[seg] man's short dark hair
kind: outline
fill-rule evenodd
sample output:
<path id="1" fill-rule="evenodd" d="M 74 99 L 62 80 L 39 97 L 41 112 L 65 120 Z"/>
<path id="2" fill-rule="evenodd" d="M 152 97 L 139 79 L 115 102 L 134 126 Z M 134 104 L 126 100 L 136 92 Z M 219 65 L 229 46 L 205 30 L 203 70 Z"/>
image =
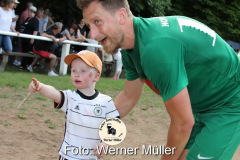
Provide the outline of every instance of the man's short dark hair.
<path id="1" fill-rule="evenodd" d="M 83 10 L 88 7 L 90 3 L 95 2 L 100 2 L 103 7 L 104 8 L 108 11 L 114 13 L 118 10 L 118 9 L 123 8 L 127 11 L 128 16 L 132 16 L 132 13 L 131 13 L 129 5 L 127 0 L 76 0 L 77 2 L 77 6 L 82 10 Z"/>

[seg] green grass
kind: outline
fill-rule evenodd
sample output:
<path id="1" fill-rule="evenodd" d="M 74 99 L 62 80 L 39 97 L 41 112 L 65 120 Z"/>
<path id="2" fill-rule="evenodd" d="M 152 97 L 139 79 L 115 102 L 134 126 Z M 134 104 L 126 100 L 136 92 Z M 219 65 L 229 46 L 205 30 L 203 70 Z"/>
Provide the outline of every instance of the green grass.
<path id="1" fill-rule="evenodd" d="M 5 87 L 15 87 L 16 92 L 17 91 L 21 88 L 27 88 L 29 84 L 32 80 L 32 78 L 35 78 L 41 82 L 46 84 L 51 85 L 58 89 L 64 90 L 68 89 L 75 90 L 75 89 L 70 79 L 70 75 L 69 74 L 64 76 L 52 77 L 48 76 L 45 74 L 34 73 L 30 73 L 25 71 L 19 71 L 16 67 L 10 66 L 8 66 L 4 72 L 0 72 L 0 88 Z M 114 81 L 109 78 L 101 77 L 99 81 L 97 82 L 96 87 L 100 92 L 103 92 L 107 90 L 120 90 L 122 89 L 124 84 L 124 80 Z M 0 95 L 0 98 L 7 98 L 7 95 Z"/>
<path id="2" fill-rule="evenodd" d="M 45 75 L 47 74 L 41 73 L 30 73 L 26 71 L 19 71 L 17 67 L 11 66 L 7 66 L 5 71 L 4 72 L 0 72 L 0 102 L 2 98 L 3 99 L 10 97 L 7 93 L 1 94 L 1 90 L 5 87 L 13 87 L 15 91 L 17 94 L 13 99 L 21 99 L 25 96 L 21 92 L 28 92 L 28 87 L 33 77 L 40 81 L 41 82 L 54 87 L 59 90 L 65 90 L 69 89 L 72 90 L 76 90 L 76 89 L 72 84 L 69 74 L 64 76 L 52 77 Z M 112 81 L 110 77 L 101 77 L 99 81 L 98 81 L 96 85 L 96 89 L 100 91 L 102 93 L 111 96 L 114 100 L 118 94 L 122 89 L 123 91 L 125 80 L 123 79 L 117 80 L 113 80 Z M 152 107 L 159 107 L 164 106 L 163 102 L 161 97 L 155 94 L 150 88 L 145 85 L 143 94 L 137 106 L 142 111 L 147 111 Z M 40 100 L 43 102 L 45 101 L 49 101 L 48 99 L 39 94 L 35 94 L 35 99 Z M 43 107 L 47 107 L 47 106 L 44 102 L 42 105 Z M 28 101 L 28 103 L 33 103 L 35 102 Z M 131 116 L 135 114 L 131 113 Z M 36 110 L 37 108 L 32 107 Z"/>

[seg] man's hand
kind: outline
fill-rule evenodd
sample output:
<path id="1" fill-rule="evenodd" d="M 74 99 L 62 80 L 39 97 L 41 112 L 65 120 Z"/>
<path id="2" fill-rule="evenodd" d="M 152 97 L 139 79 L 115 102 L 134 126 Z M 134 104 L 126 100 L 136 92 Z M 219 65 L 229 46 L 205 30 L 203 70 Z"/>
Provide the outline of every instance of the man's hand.
<path id="1" fill-rule="evenodd" d="M 34 43 L 34 39 L 31 39 L 30 42 L 30 44 L 33 44 Z"/>
<path id="2" fill-rule="evenodd" d="M 57 42 L 57 39 L 53 36 L 51 37 L 54 42 Z"/>
<path id="3" fill-rule="evenodd" d="M 59 41 L 59 43 L 61 43 L 66 39 L 64 38 L 60 38 Z"/>
<path id="4" fill-rule="evenodd" d="M 28 91 L 32 93 L 38 91 L 41 89 L 42 85 L 39 81 L 36 80 L 38 79 L 32 78 L 32 82 L 30 84 L 28 89 L 30 90 Z"/>
<path id="5" fill-rule="evenodd" d="M 99 158 L 103 158 L 105 156 L 104 151 L 104 149 L 101 150 L 102 147 L 105 148 L 108 146 L 108 145 L 103 142 L 102 141 L 99 145 L 98 143 L 98 149 L 97 148 L 96 146 L 94 149 L 94 155 L 98 157 Z M 98 152 L 100 152 L 98 150 L 99 148 L 99 150 L 103 151 L 99 154 Z"/>

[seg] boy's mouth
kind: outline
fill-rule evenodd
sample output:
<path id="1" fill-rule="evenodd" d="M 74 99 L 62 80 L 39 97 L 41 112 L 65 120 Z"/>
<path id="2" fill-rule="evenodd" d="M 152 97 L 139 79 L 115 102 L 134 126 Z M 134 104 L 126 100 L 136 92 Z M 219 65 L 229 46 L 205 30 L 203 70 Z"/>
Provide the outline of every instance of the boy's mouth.
<path id="1" fill-rule="evenodd" d="M 78 80 L 75 80 L 75 83 L 80 83 L 82 81 Z"/>

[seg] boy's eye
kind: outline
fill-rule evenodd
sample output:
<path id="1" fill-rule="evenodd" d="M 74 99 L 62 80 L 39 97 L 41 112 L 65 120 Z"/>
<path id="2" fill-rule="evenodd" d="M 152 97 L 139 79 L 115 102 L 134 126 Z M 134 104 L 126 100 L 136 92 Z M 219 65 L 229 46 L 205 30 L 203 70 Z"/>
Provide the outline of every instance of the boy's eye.
<path id="1" fill-rule="evenodd" d="M 77 72 L 75 71 L 77 70 L 72 70 L 73 73 Z"/>
<path id="2" fill-rule="evenodd" d="M 85 72 L 85 70 L 82 70 L 82 72 Z"/>

